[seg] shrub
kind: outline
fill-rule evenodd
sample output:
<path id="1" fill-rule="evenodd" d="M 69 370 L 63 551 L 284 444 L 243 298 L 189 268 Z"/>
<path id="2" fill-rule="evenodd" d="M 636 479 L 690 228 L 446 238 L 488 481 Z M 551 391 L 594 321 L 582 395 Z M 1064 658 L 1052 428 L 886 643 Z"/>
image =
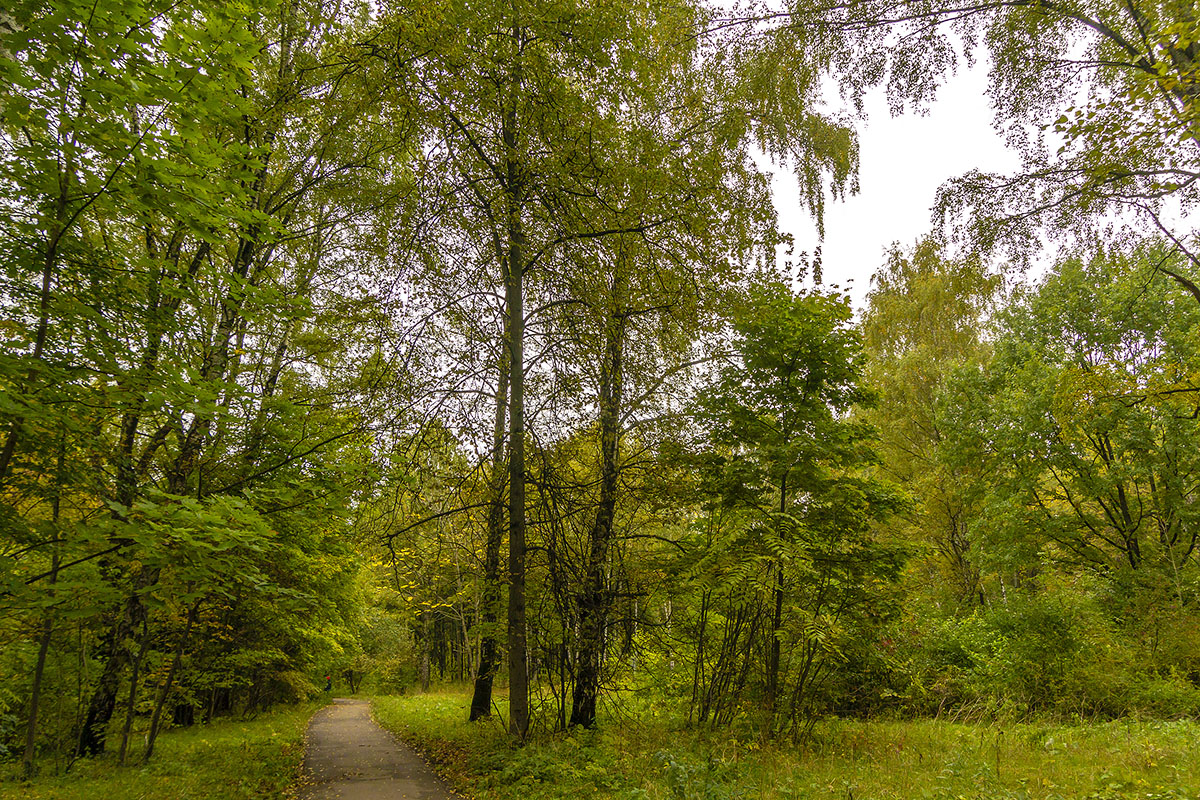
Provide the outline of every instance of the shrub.
<path id="1" fill-rule="evenodd" d="M 1011 593 L 1007 601 L 964 617 L 946 617 L 902 641 L 907 667 L 909 684 L 906 693 L 911 710 L 926 713 L 978 711 L 1082 717 L 1113 717 L 1132 713 L 1167 716 L 1195 713 L 1200 706 L 1200 691 L 1189 679 L 1187 657 L 1197 652 L 1173 639 L 1177 653 L 1160 652 L 1158 658 L 1147 658 L 1138 633 L 1109 619 L 1092 596 L 1076 592 Z"/>

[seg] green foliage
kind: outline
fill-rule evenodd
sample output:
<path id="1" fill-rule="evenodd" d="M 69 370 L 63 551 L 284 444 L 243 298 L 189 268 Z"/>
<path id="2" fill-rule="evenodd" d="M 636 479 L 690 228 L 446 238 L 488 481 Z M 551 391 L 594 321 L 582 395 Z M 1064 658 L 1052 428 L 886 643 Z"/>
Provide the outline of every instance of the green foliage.
<path id="1" fill-rule="evenodd" d="M 31 781 L 19 781 L 13 771 L 14 765 L 4 765 L 0 774 L 0 798 L 7 800 L 82 800 L 99 797 L 123 800 L 151 797 L 168 797 L 183 800 L 199 800 L 210 797 L 258 799 L 289 797 L 302 763 L 305 726 L 317 706 L 306 704 L 249 719 L 228 720 L 164 734 L 157 744 L 160 758 L 144 768 L 123 768 L 108 760 L 76 763 L 68 774 L 42 776 Z"/>
<path id="2" fill-rule="evenodd" d="M 1198 57 L 1196 11 L 1192 2 L 1081 0 L 1047 3 L 999 2 L 962 7 L 939 0 L 860 0 L 828 6 L 789 1 L 785 12 L 767 18 L 781 24 L 778 34 L 797 48 L 818 48 L 837 65 L 843 91 L 857 104 L 866 88 L 884 84 L 893 110 L 929 104 L 945 76 L 986 52 L 997 127 L 1022 157 L 1021 167 L 1012 176 L 972 172 L 950 181 L 939 194 L 937 214 L 973 245 L 989 250 L 1005 244 L 1025 258 L 1036 252 L 1046 235 L 1086 242 L 1105 231 L 1117 216 L 1167 230 L 1184 245 L 1197 233 L 1189 220 L 1165 213 L 1175 201 L 1186 207 L 1196 201 Z"/>
<path id="3" fill-rule="evenodd" d="M 999 280 L 975 260 L 956 261 L 945 257 L 941 245 L 927 238 L 908 252 L 892 250 L 885 266 L 875 273 L 862 328 L 868 360 L 866 381 L 878 394 L 877 403 L 862 412 L 879 432 L 882 469 L 911 495 L 914 505 L 890 527 L 904 540 L 918 546 L 919 557 L 912 560 L 908 573 L 913 594 L 928 593 L 965 607 L 984 601 L 974 524 L 976 512 L 967 494 L 968 476 L 941 457 L 947 430 L 937 414 L 953 372 L 969 369 L 986 362 L 989 349 L 984 337 L 987 313 L 998 298 Z"/>
<path id="4" fill-rule="evenodd" d="M 1185 237 L 1105 246 L 1067 259 L 999 310 L 999 282 L 979 261 L 952 258 L 932 239 L 889 254 L 860 327 L 840 294 L 794 293 L 772 268 L 781 237 L 755 147 L 797 173 L 807 209 L 857 187 L 854 133 L 818 101 L 831 64 L 849 95 L 886 78 L 898 102 L 927 100 L 956 55 L 942 27 L 954 16 L 964 45 L 989 47 L 999 112 L 1024 148 L 1025 174 L 1011 181 L 971 175 L 942 193 L 943 211 L 971 209 L 966 236 L 987 249 L 1005 233 L 1028 245 L 1040 220 L 1078 234 L 1119 205 L 1158 220 L 1165 199 L 1194 200 L 1198 39 L 1193 8 L 1177 5 L 1002 3 L 952 11 L 937 3 L 866 0 L 821 8 L 792 4 L 779 16 L 742 25 L 699 3 L 613 2 L 253 2 L 240 4 L 20 2 L 0 15 L 0 664 L 0 749 L 62 767 L 77 744 L 95 754 L 110 731 L 136 743 L 151 713 L 189 721 L 306 698 L 332 673 L 392 691 L 474 677 L 506 591 L 511 602 L 513 709 L 527 673 L 544 730 L 565 727 L 572 693 L 683 722 L 727 730 L 734 757 L 657 741 L 623 772 L 605 732 L 558 737 L 521 751 L 495 736 L 484 790 L 539 796 L 575 784 L 596 793 L 718 798 L 776 786 L 781 796 L 825 793 L 833 778 L 744 776 L 736 755 L 761 736 L 856 738 L 822 717 L 891 711 L 1031 718 L 1193 714 L 1200 710 L 1199 397 L 1200 316 Z M 1002 781 L 998 742 L 994 768 L 957 745 L 926 782 L 932 796 L 956 796 L 973 780 L 997 798 L 1032 792 Z M 1113 774 L 1077 791 L 1130 793 L 1139 777 Z M 879 27 L 901 10 L 905 35 L 880 42 Z M 508 582 L 495 557 L 510 530 Z M 1035 128 L 1061 137 L 1052 154 Z"/>
<path id="5" fill-rule="evenodd" d="M 339 325 L 367 324 L 374 304 L 333 251 L 334 227 L 362 207 L 346 178 L 378 157 L 382 146 L 334 142 L 364 126 L 371 111 L 357 79 L 338 80 L 320 54 L 354 24 L 360 5 L 264 2 L 246 5 L 21 3 L 1 29 L 0 152 L 3 342 L 0 348 L 0 552 L 1 660 L 42 683 L 21 680 L 21 732 L 40 694 L 38 734 L 47 750 L 62 754 L 80 739 L 75 728 L 93 709 L 101 742 L 113 708 L 145 712 L 149 701 L 219 713 L 308 695 L 316 673 L 348 648 L 358 599 L 345 590 L 357 569 L 343 540 L 347 504 L 364 459 L 363 413 L 371 380 L 356 341 L 338 339 Z M 144 658 L 139 685 L 131 688 L 132 665 Z M 173 669 L 171 697 L 162 692 Z"/>
<path id="6" fill-rule="evenodd" d="M 861 644 L 875 640 L 879 624 L 895 612 L 888 588 L 899 572 L 901 553 L 875 539 L 872 526 L 901 506 L 895 491 L 872 477 L 867 468 L 875 462 L 872 429 L 848 415 L 851 408 L 870 399 L 859 383 L 862 355 L 857 335 L 847 324 L 850 312 L 843 297 L 817 294 L 798 297 L 778 282 L 754 285 L 733 323 L 733 353 L 699 406 L 702 425 L 710 431 L 709 449 L 697 458 L 710 493 L 707 520 L 701 519 L 685 572 L 702 590 L 697 636 L 714 641 L 697 645 L 696 689 L 699 721 L 730 721 L 748 683 L 763 700 L 771 717 L 779 712 L 785 726 L 796 729 L 840 702 L 839 693 L 828 693 L 827 682 L 850 663 L 863 664 Z M 748 671 L 744 653 L 761 649 L 762 666 Z M 848 679 L 839 688 L 854 692 Z"/>
<path id="7" fill-rule="evenodd" d="M 1186 681 L 1156 672 L 1154 664 L 1142 658 L 1136 642 L 1109 618 L 1094 597 L 1064 585 L 1055 592 L 1038 595 L 1012 594 L 1008 601 L 960 618 L 947 617 L 910 636 L 903 649 L 912 657 L 913 701 L 920 710 L 955 715 L 1000 715 L 1003 719 L 1037 714 L 1089 719 L 1135 714 L 1153 717 L 1194 714 L 1200 701 L 1200 692 Z"/>
<path id="8" fill-rule="evenodd" d="M 1048 562 L 1105 576 L 1114 588 L 1162 592 L 1161 597 L 1192 603 L 1196 573 L 1190 555 L 1194 547 L 1193 507 L 1186 490 L 1196 472 L 1193 376 L 1198 352 L 1195 332 L 1200 308 L 1178 296 L 1178 289 L 1153 266 L 1172 257 L 1150 247 L 1127 254 L 1112 252 L 1062 263 L 1042 286 L 1025 294 L 1004 317 L 995 355 L 981 386 L 979 373 L 964 375 L 958 394 L 947 399 L 945 417 L 955 434 L 948 457 L 965 466 L 972 459 L 990 473 L 985 524 L 992 540 L 1022 543 Z"/>
<path id="9" fill-rule="evenodd" d="M 681 800 L 732 800 L 749 796 L 752 787 L 735 784 L 738 770 L 725 763 L 715 763 L 711 755 L 703 762 L 695 763 L 677 753 L 663 750 L 654 754 L 652 763 L 662 771 L 664 783 L 671 797 Z"/>
<path id="10" fill-rule="evenodd" d="M 14 711 L 20 704 L 19 694 L 6 686 L 0 694 L 0 757 L 9 756 L 8 743 L 12 738 L 19 719 Z"/>
<path id="11" fill-rule="evenodd" d="M 1197 798 L 1198 772 L 1196 727 L 1193 721 L 1153 722 L 1122 721 L 1099 724 L 965 724 L 929 720 L 898 722 L 830 719 L 817 723 L 805 747 L 781 746 L 753 735 L 743 738 L 728 730 L 714 736 L 677 728 L 663 717 L 622 707 L 619 733 L 604 719 L 597 731 L 537 736 L 518 749 L 506 740 L 498 726 L 468 724 L 461 716 L 470 698 L 459 694 L 435 693 L 403 698 L 376 698 L 374 709 L 377 719 L 431 756 L 452 785 L 481 799 L 580 796 L 650 800 L 751 797 L 844 800 L 849 796 L 889 800 L 979 798 L 986 800 L 1081 800 L 1088 798 Z M 497 770 L 505 770 L 505 780 L 496 780 Z"/>
<path id="12" fill-rule="evenodd" d="M 997 317 L 997 334 L 987 345 L 969 335 L 935 358 L 938 341 L 955 341 L 952 322 L 894 349 L 882 324 L 899 309 L 916 319 L 931 288 L 954 286 L 953 265 L 943 265 L 880 291 L 866 324 L 877 327 L 873 375 L 883 388 L 884 401 L 875 413 L 894 419 L 887 464 L 906 478 L 925 506 L 902 534 L 930 542 L 926 562 L 907 576 L 919 588 L 908 595 L 905 614 L 890 640 L 895 650 L 888 684 L 897 702 L 929 713 L 1105 716 L 1191 714 L 1197 705 L 1192 504 L 1179 489 L 1194 472 L 1196 307 L 1162 270 L 1175 263 L 1171 251 L 1149 242 L 1130 252 L 1115 248 L 1061 263 L 1039 286 L 1019 290 Z M 942 308 L 966 307 L 977 290 L 960 283 L 953 293 L 969 296 L 938 303 Z"/>

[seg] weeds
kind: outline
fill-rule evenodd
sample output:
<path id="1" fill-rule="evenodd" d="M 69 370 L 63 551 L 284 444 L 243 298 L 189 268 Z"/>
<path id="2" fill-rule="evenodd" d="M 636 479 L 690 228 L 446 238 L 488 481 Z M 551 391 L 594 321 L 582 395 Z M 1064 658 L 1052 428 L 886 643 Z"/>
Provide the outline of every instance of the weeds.
<path id="1" fill-rule="evenodd" d="M 628 800 L 1200 800 L 1200 724 L 1189 721 L 1120 721 L 1097 724 L 968 724 L 934 720 L 894 721 L 827 720 L 818 724 L 803 748 L 725 731 L 703 733 L 664 721 L 670 715 L 642 715 L 636 720 L 602 720 L 598 730 L 539 735 L 520 748 L 505 736 L 502 722 L 466 723 L 467 697 L 449 691 L 430 694 L 376 699 L 375 710 L 381 722 L 435 755 L 448 779 L 468 796 L 482 800 L 534 800 L 554 798 L 608 798 Z"/>
<path id="2" fill-rule="evenodd" d="M 79 760 L 67 774 L 41 776 L 31 781 L 19 781 L 19 763 L 0 764 L 0 800 L 202 800 L 270 800 L 287 797 L 296 782 L 303 753 L 304 729 L 319 704 L 307 704 L 264 714 L 250 721 L 224 720 L 210 724 L 165 732 L 158 741 L 154 759 L 145 766 L 118 767 L 113 756 Z"/>

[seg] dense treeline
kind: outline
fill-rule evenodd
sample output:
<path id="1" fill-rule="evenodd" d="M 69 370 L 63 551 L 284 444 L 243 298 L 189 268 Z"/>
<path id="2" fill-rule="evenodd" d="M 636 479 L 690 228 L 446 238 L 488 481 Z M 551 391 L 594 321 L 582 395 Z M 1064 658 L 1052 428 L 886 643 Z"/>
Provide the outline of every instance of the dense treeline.
<path id="1" fill-rule="evenodd" d="M 4 416 L 0 472 L 5 500 L 4 672 L 21 678 L 6 688 L 5 743 L 23 742 L 28 765 L 40 740 L 64 754 L 99 752 L 116 733 L 125 759 L 132 725 L 149 713 L 148 757 L 163 719 L 183 720 L 306 694 L 322 661 L 351 647 L 350 622 L 358 612 L 353 551 L 345 532 L 348 505 L 368 466 L 372 409 L 394 409 L 395 385 L 361 332 L 385 326 L 381 304 L 361 287 L 373 273 L 353 220 L 369 205 L 403 189 L 376 180 L 403 141 L 368 143 L 369 131 L 390 118 L 352 89 L 349 71 L 326 66 L 330 46 L 354 20 L 328 21 L 321 8 L 262 5 L 247 19 L 241 9 L 174 3 L 97 6 L 70 4 L 16 8 L 6 40 L 4 118 Z"/>
<path id="2" fill-rule="evenodd" d="M 975 262 L 946 260 L 937 246 L 926 242 L 910 252 L 896 252 L 878 278 L 858 331 L 850 325 L 844 301 L 814 293 L 796 299 L 780 284 L 752 291 L 731 326 L 728 352 L 658 447 L 630 435 L 623 458 L 629 467 L 605 581 L 610 600 L 601 664 L 604 687 L 638 689 L 687 706 L 695 724 L 723 726 L 743 714 L 782 731 L 799 732 L 823 714 L 1054 714 L 1108 717 L 1131 713 L 1193 715 L 1200 707 L 1196 615 L 1195 508 L 1197 304 L 1158 268 L 1171 253 L 1158 244 L 1064 260 L 1039 283 L 1007 292 Z M 579 653 L 578 611 L 570 603 L 582 582 L 584 527 L 596 506 L 598 432 L 592 428 L 539 455 L 535 526 L 530 595 L 544 597 L 529 661 L 550 725 L 566 725 Z M 410 597 L 412 614 L 443 621 L 445 627 L 414 640 L 417 659 L 445 649 L 450 631 L 464 633 L 459 647 L 469 661 L 480 598 L 455 581 L 431 596 Z M 481 520 L 437 529 L 438 547 L 483 558 Z M 434 589 L 417 575 L 431 563 L 403 550 L 411 586 Z M 430 530 L 413 529 L 410 548 L 427 547 Z M 463 673 L 442 668 L 434 673 L 452 681 Z M 575 540 L 560 533 L 573 523 Z"/>
<path id="3" fill-rule="evenodd" d="M 0 363 L 0 671 L 0 743 L 33 770 L 38 753 L 149 758 L 162 726 L 257 709 L 319 691 L 326 674 L 392 691 L 441 679 L 473 682 L 472 719 L 494 714 L 500 677 L 510 732 L 596 725 L 600 708 L 632 688 L 686 709 L 691 724 L 718 727 L 744 720 L 768 734 L 803 735 L 822 714 L 915 713 L 1195 714 L 1200 708 L 1197 524 L 1200 305 L 1190 233 L 1163 211 L 1194 192 L 1194 19 L 1184 8 L 984 4 L 964 15 L 924 2 L 787 7 L 766 17 L 731 17 L 700 4 L 643 2 L 363 3 L 273 0 L 234 4 L 22 2 L 0 19 L 1 330 Z M 849 99 L 884 81 L 897 104 L 924 102 L 955 55 L 943 25 L 957 20 L 959 41 L 990 46 L 999 107 L 1026 159 L 1021 177 L 969 176 L 943 190 L 947 233 L 889 253 L 858 320 L 843 293 L 822 288 L 820 258 L 785 260 L 762 154 L 794 172 L 818 225 L 826 198 L 856 189 L 857 147 L 849 121 L 823 110 L 822 76 L 833 74 Z M 1085 19 L 1095 46 L 1068 75 L 1030 54 Z M 1045 233 L 1065 248 L 1044 279 L 1015 283 L 1000 254 L 1022 259 Z M 1064 143 L 1054 154 L 1037 129 Z"/>
<path id="4" fill-rule="evenodd" d="M 930 244 L 892 258 L 864 319 L 882 399 L 872 414 L 881 429 L 886 465 L 913 490 L 921 504 L 899 532 L 923 549 L 910 564 L 921 588 L 910 595 L 908 617 L 896 637 L 910 702 L 932 711 L 974 703 L 1088 715 L 1114 715 L 1136 710 L 1163 714 L 1195 714 L 1197 697 L 1194 493 L 1192 479 L 1197 409 L 1195 377 L 1197 305 L 1161 268 L 1178 268 L 1178 255 L 1150 241 L 1125 252 L 1117 247 L 1063 260 L 1036 285 L 1019 287 L 1004 298 L 976 263 L 945 261 Z M 991 321 L 981 328 L 976 321 L 985 312 Z M 901 320 L 925 320 L 919 329 Z"/>

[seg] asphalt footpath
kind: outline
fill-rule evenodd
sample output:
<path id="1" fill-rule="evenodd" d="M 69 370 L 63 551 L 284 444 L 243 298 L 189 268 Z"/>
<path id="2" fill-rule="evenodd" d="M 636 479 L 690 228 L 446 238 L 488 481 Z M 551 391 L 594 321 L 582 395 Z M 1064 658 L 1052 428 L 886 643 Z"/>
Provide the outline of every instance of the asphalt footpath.
<path id="1" fill-rule="evenodd" d="M 300 800 L 454 800 L 454 796 L 418 754 L 400 742 L 371 719 L 368 701 L 336 698 L 333 703 L 317 712 L 309 723 L 306 736 L 305 777 L 299 790 Z"/>

